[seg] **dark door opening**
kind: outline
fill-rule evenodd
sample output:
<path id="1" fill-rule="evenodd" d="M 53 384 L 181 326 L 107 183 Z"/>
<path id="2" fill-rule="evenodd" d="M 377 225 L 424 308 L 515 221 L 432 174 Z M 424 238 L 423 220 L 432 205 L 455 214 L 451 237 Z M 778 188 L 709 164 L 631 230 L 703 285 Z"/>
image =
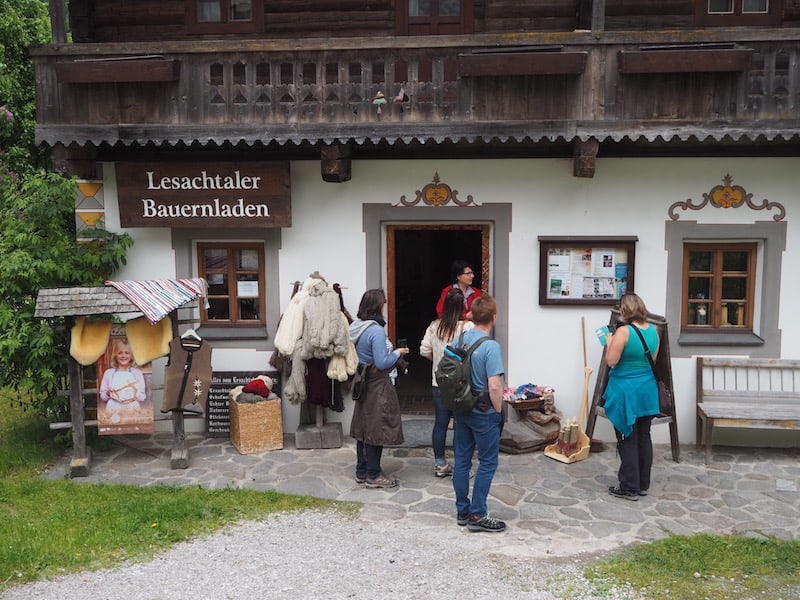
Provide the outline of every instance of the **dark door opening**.
<path id="1" fill-rule="evenodd" d="M 450 283 L 450 266 L 455 259 L 464 259 L 472 264 L 475 272 L 474 287 L 483 288 L 485 239 L 488 235 L 488 227 L 481 225 L 467 226 L 425 226 L 393 227 L 393 256 L 388 256 L 393 266 L 393 284 L 389 284 L 390 294 L 394 293 L 390 301 L 393 311 L 392 327 L 395 339 L 407 339 L 410 350 L 408 357 L 410 366 L 408 374 L 398 377 L 397 390 L 403 413 L 432 413 L 431 379 L 432 367 L 431 361 L 419 355 L 419 346 L 426 330 L 431 321 L 436 318 L 435 306 L 442 289 Z"/>

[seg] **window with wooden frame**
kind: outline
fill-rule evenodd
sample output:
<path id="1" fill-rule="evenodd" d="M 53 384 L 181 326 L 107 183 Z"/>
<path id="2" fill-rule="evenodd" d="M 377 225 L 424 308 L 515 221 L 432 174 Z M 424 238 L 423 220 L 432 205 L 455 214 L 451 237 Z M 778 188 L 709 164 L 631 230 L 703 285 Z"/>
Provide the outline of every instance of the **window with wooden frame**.
<path id="1" fill-rule="evenodd" d="M 265 324 L 264 244 L 233 243 L 198 243 L 199 276 L 205 278 L 208 283 L 208 308 L 201 309 L 201 324 L 207 324 L 240 326 Z"/>
<path id="2" fill-rule="evenodd" d="M 473 33 L 473 0 L 398 0 L 396 11 L 396 35 L 455 35 Z"/>
<path id="3" fill-rule="evenodd" d="M 186 0 L 187 29 L 191 32 L 200 33 L 250 33 L 263 31 L 264 17 L 264 5 L 263 0 Z"/>
<path id="4" fill-rule="evenodd" d="M 756 243 L 716 243 L 712 244 L 692 243 L 684 245 L 683 284 L 684 304 L 681 319 L 681 328 L 688 330 L 718 330 L 751 332 L 753 328 L 757 248 Z"/>
<path id="5" fill-rule="evenodd" d="M 782 9 L 782 0 L 695 0 L 695 20 L 697 25 L 702 26 L 767 26 L 780 24 Z"/>

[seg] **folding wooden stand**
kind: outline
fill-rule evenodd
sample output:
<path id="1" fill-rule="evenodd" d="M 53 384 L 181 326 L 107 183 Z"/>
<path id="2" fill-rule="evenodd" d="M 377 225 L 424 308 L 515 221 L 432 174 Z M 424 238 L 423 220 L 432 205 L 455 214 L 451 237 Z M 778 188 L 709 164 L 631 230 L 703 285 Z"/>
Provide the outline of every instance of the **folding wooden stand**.
<path id="1" fill-rule="evenodd" d="M 671 367 L 670 347 L 667 322 L 663 316 L 648 314 L 648 322 L 657 328 L 660 340 L 658 353 L 655 360 L 656 372 L 657 376 L 666 383 L 669 389 L 674 391 Z M 597 374 L 594 392 L 587 422 L 586 434 L 591 439 L 593 435 L 597 416 L 606 417 L 605 411 L 599 404 L 606 387 L 610 370 L 605 361 L 605 349 L 604 349 Z M 670 413 L 659 415 L 653 419 L 652 425 L 669 424 L 670 442 L 672 455 L 674 462 L 680 462 L 680 450 L 677 423 L 674 403 Z M 620 315 L 616 309 L 611 311 L 610 324 L 615 323 Z"/>

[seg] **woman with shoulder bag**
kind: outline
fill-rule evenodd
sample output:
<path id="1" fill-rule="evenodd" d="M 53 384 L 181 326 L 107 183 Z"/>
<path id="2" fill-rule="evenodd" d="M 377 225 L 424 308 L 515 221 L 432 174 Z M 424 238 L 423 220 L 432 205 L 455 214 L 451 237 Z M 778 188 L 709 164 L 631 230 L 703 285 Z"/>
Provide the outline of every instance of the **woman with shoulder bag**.
<path id="1" fill-rule="evenodd" d="M 386 323 L 383 315 L 386 299 L 383 289 L 373 289 L 365 292 L 359 306 L 357 317 L 350 326 L 349 339 L 354 344 L 359 361 L 360 382 L 354 384 L 354 396 L 355 404 L 349 433 L 356 441 L 357 460 L 355 478 L 358 483 L 365 483 L 366 487 L 389 489 L 398 486 L 397 480 L 384 474 L 381 468 L 383 446 L 398 446 L 404 442 L 399 402 L 390 374 L 401 356 L 408 353 L 408 348 L 390 349 L 384 328 Z"/>
<path id="2" fill-rule="evenodd" d="M 619 307 L 621 324 L 607 339 L 605 360 L 610 369 L 607 386 L 603 395 L 605 413 L 615 428 L 618 452 L 621 463 L 618 474 L 619 484 L 608 488 L 612 496 L 638 501 L 639 496 L 646 496 L 649 487 L 653 457 L 652 440 L 650 430 L 653 417 L 659 413 L 658 386 L 645 349 L 644 343 L 654 359 L 657 354 L 659 345 L 658 334 L 654 325 L 650 324 L 647 319 L 648 311 L 642 299 L 636 294 L 630 293 L 622 296 Z"/>

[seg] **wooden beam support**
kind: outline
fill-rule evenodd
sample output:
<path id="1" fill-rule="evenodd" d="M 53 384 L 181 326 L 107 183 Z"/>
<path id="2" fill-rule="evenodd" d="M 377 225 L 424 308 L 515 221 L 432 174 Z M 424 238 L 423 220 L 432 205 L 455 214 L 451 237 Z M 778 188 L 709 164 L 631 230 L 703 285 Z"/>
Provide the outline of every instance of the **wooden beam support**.
<path id="1" fill-rule="evenodd" d="M 352 162 L 352 149 L 350 144 L 344 144 L 335 143 L 321 146 L 321 176 L 324 181 L 334 183 L 339 183 L 351 180 Z"/>
<path id="2" fill-rule="evenodd" d="M 573 175 L 576 177 L 582 177 L 593 178 L 595 171 L 596 159 L 599 148 L 599 141 L 594 138 L 589 138 L 586 142 L 576 139 L 574 143 L 573 164 Z"/>
<path id="3" fill-rule="evenodd" d="M 58 172 L 77 177 L 81 179 L 98 179 L 98 168 L 96 158 L 96 148 L 93 146 L 80 146 L 73 144 L 68 147 L 60 143 L 52 146 L 51 155 L 54 169 Z"/>

